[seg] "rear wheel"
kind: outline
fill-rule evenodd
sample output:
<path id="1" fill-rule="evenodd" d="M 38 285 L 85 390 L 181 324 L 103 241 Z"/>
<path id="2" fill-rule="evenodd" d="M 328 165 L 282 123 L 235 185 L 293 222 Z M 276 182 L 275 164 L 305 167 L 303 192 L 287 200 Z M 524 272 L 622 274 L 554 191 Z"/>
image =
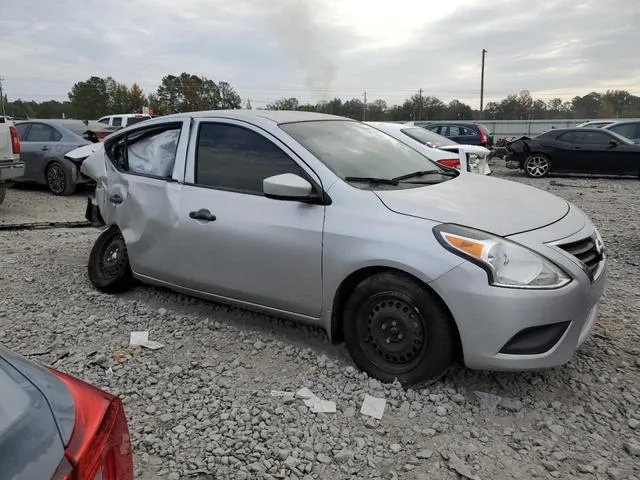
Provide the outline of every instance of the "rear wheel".
<path id="1" fill-rule="evenodd" d="M 431 292 L 423 285 L 404 274 L 393 272 L 385 272 L 371 276 L 358 285 L 347 302 L 344 313 L 343 330 L 346 345 L 355 364 L 370 375 L 384 382 L 392 382 L 396 379 L 407 386 L 436 380 L 443 375 L 453 362 L 455 333 L 448 314 Z"/>
<path id="2" fill-rule="evenodd" d="M 47 166 L 45 173 L 46 184 L 50 191 L 55 195 L 61 196 L 70 195 L 74 193 L 76 189 L 76 185 L 73 181 L 69 173 L 59 161 L 54 161 Z"/>
<path id="3" fill-rule="evenodd" d="M 525 173 L 528 177 L 535 178 L 540 178 L 545 177 L 549 174 L 551 167 L 551 163 L 549 158 L 545 155 L 536 153 L 531 155 L 525 160 L 524 165 L 524 169 Z"/>
<path id="4" fill-rule="evenodd" d="M 129 289 L 133 286 L 134 282 L 129 262 L 125 241 L 120 231 L 117 227 L 113 226 L 103 232 L 96 241 L 90 253 L 88 268 L 88 273 L 91 283 L 98 289 L 105 292 L 112 293 L 125 291 Z"/>

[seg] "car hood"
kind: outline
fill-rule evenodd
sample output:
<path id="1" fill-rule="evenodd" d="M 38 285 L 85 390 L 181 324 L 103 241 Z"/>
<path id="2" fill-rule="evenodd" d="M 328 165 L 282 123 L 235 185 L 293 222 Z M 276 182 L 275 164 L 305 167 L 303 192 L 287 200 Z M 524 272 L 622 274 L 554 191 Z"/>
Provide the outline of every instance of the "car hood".
<path id="1" fill-rule="evenodd" d="M 478 229 L 501 236 L 508 236 L 540 228 L 556 222 L 566 216 L 570 208 L 569 202 L 547 192 L 515 182 L 469 173 L 462 172 L 458 177 L 441 183 L 417 188 L 400 190 L 379 190 L 375 192 L 384 205 L 392 211 L 400 214 L 422 218 L 443 223 L 454 223 Z"/>

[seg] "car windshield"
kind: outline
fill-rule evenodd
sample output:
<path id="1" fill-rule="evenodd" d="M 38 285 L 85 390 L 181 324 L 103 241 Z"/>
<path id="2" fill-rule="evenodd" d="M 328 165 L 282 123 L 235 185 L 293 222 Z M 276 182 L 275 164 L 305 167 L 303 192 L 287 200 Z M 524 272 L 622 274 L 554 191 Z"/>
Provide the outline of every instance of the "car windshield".
<path id="1" fill-rule="evenodd" d="M 370 126 L 355 121 L 325 120 L 281 124 L 280 128 L 308 150 L 317 158 L 342 179 L 354 177 L 384 179 L 392 179 L 418 171 L 435 170 L 444 171 L 438 165 L 408 146 L 388 135 Z"/>
<path id="2" fill-rule="evenodd" d="M 424 128 L 416 127 L 409 128 L 401 129 L 401 132 L 415 140 L 423 144 L 432 144 L 438 147 L 449 145 L 458 144 L 456 142 L 438 134 Z"/>
<path id="3" fill-rule="evenodd" d="M 628 144 L 634 144 L 636 143 L 632 140 L 626 137 L 611 130 L 608 130 L 608 133 L 612 135 L 617 140 L 621 143 Z"/>

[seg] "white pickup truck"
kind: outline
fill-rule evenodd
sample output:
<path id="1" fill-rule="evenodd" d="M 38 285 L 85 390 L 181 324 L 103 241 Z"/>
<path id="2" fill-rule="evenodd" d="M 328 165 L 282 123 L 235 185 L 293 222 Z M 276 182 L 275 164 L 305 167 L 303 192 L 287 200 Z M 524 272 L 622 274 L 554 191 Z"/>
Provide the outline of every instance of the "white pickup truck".
<path id="1" fill-rule="evenodd" d="M 18 133 L 12 121 L 6 117 L 0 115 L 0 203 L 3 203 L 6 193 L 6 182 L 14 178 L 23 176 L 24 172 L 24 162 L 20 162 L 20 142 Z"/>

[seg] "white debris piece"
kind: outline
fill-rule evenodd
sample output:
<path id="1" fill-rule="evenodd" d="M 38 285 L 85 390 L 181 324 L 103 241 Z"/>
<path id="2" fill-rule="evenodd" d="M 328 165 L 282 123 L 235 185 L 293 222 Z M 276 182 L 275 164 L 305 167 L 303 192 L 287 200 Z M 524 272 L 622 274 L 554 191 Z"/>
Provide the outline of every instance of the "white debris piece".
<path id="1" fill-rule="evenodd" d="M 386 404 L 386 399 L 374 397 L 369 395 L 366 395 L 363 401 L 360 412 L 363 415 L 372 417 L 379 420 L 382 419 Z"/>
<path id="2" fill-rule="evenodd" d="M 269 394 L 273 397 L 281 398 L 285 400 L 293 400 L 295 395 L 293 392 L 279 391 L 275 390 L 271 390 Z"/>
<path id="3" fill-rule="evenodd" d="M 135 331 L 130 333 L 130 341 L 129 346 L 134 347 L 141 346 L 152 350 L 156 350 L 165 346 L 160 343 L 155 341 L 149 340 L 149 331 Z"/>
<path id="4" fill-rule="evenodd" d="M 307 399 L 311 398 L 315 396 L 307 387 L 304 387 L 300 389 L 295 394 L 297 398 Z"/>
<path id="5" fill-rule="evenodd" d="M 484 392 L 478 391 L 474 391 L 474 393 L 479 399 L 481 409 L 485 409 L 492 413 L 495 413 L 496 409 L 500 403 L 502 399 L 500 396 Z"/>
<path id="6" fill-rule="evenodd" d="M 306 406 L 310 408 L 311 412 L 316 413 L 336 413 L 337 410 L 335 402 L 327 400 L 324 400 L 316 396 L 311 390 L 306 387 L 304 387 L 296 392 L 295 396 L 303 400 Z"/>

